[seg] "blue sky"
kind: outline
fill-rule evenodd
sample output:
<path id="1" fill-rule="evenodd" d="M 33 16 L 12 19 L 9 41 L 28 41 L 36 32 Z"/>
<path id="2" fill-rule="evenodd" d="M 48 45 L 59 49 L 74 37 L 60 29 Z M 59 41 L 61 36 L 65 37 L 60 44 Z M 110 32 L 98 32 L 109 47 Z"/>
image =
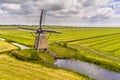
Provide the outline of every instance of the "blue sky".
<path id="1" fill-rule="evenodd" d="M 37 25 L 39 21 L 40 11 L 41 9 L 45 9 L 47 12 L 44 17 L 44 24 L 59 25 L 68 25 L 85 26 L 98 26 L 102 27 L 107 26 L 118 27 L 116 26 L 120 27 L 120 0 L 0 0 L 0 25 L 7 24 L 24 24 L 33 25 Z"/>
<path id="2" fill-rule="evenodd" d="M 120 0 L 112 0 L 116 2 L 120 1 Z"/>

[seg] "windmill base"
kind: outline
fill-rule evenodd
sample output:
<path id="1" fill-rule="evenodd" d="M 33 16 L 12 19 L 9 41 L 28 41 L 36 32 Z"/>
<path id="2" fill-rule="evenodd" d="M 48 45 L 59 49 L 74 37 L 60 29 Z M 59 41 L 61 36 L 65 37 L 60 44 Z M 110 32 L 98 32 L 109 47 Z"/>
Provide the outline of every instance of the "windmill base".
<path id="1" fill-rule="evenodd" d="M 45 33 L 41 33 L 39 34 L 41 35 L 37 34 L 34 45 L 34 49 L 40 51 L 38 50 L 42 50 L 47 51 L 48 49 L 48 42 L 46 38 L 46 34 Z"/>

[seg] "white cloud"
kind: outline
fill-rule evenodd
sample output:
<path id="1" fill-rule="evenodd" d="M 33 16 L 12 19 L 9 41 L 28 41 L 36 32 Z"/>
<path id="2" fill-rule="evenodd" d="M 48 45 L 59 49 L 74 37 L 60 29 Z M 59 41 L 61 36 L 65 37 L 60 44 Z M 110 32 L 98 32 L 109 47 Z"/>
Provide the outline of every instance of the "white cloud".
<path id="1" fill-rule="evenodd" d="M 7 12 L 9 14 L 8 17 L 4 17 L 8 20 L 5 20 L 5 22 L 9 21 L 9 19 L 13 17 L 16 19 L 11 23 L 15 22 L 16 23 L 20 22 L 20 24 L 27 22 L 25 23 L 28 24 L 37 24 L 38 20 L 39 20 L 40 10 L 43 9 L 47 10 L 47 23 L 56 24 L 87 24 L 106 23 L 112 23 L 114 24 L 115 20 L 118 24 L 120 22 L 116 20 L 120 20 L 120 14 L 119 10 L 120 6 L 120 2 L 116 2 L 113 0 L 11 0 L 1 0 L 0 9 L 0 14 L 5 14 Z M 25 22 L 22 22 L 23 21 Z"/>
<path id="2" fill-rule="evenodd" d="M 7 13 L 7 11 L 4 11 L 0 9 L 0 15 L 3 15 Z"/>
<path id="3" fill-rule="evenodd" d="M 1 6 L 2 8 L 12 10 L 21 10 L 21 8 L 20 4 L 15 4 L 3 3 Z"/>
<path id="4" fill-rule="evenodd" d="M 95 5 L 97 6 L 101 6 L 108 5 L 108 3 L 111 1 L 109 0 L 92 0 L 95 1 Z"/>
<path id="5" fill-rule="evenodd" d="M 114 10 L 110 8 L 101 8 L 97 10 L 96 14 L 100 14 L 105 15 L 111 17 L 114 15 Z"/>

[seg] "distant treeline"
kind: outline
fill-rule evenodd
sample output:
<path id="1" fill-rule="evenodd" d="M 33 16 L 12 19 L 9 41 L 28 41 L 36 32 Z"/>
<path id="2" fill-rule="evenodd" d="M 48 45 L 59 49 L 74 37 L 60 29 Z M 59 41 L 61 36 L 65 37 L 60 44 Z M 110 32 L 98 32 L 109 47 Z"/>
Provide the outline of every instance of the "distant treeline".
<path id="1" fill-rule="evenodd" d="M 88 29 L 95 28 L 120 28 L 120 27 L 92 27 L 78 26 L 70 26 L 56 25 L 42 25 L 42 28 L 49 29 L 63 29 L 68 28 L 66 29 L 70 28 L 68 29 L 73 28 L 71 29 L 75 28 L 73 29 L 77 28 L 75 29 L 82 28 L 90 28 Z M 32 28 L 38 28 L 40 26 L 38 25 L 0 25 L 0 28 L 17 28 L 21 27 Z"/>

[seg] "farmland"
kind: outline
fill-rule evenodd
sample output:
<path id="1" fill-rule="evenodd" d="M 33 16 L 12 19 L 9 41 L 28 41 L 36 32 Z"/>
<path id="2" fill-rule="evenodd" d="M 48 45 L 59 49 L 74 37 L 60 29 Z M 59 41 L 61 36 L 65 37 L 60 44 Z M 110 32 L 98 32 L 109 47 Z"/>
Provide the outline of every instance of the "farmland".
<path id="1" fill-rule="evenodd" d="M 104 53 L 112 56 L 119 57 L 120 57 L 119 55 L 120 55 L 119 51 L 120 49 L 119 50 L 120 44 L 119 45 L 120 39 L 119 37 L 120 35 L 119 33 L 117 34 L 113 34 L 101 37 L 94 38 L 90 39 L 87 39 L 79 41 L 74 41 L 69 44 L 71 44 L 75 45 L 76 44 L 79 46 L 80 45 L 90 48 L 91 48 Z"/>
<path id="2" fill-rule="evenodd" d="M 0 52 L 8 51 L 13 49 L 17 49 L 18 48 L 4 41 L 0 40 Z"/>
<path id="3" fill-rule="evenodd" d="M 47 66 L 42 62 L 50 61 L 46 63 L 48 64 L 49 63 L 53 64 L 53 59 L 49 55 L 42 53 L 38 54 L 38 56 L 37 57 L 36 54 L 36 52 L 32 50 L 15 50 L 18 49 L 18 48 L 10 44 L 12 42 L 16 42 L 30 46 L 32 46 L 34 38 L 28 31 L 23 31 L 15 30 L 14 28 L 11 30 L 1 29 L 0 32 L 0 37 L 7 39 L 4 41 L 1 40 L 0 43 L 0 68 L 1 66 L 0 74 L 0 79 L 9 80 L 22 80 L 20 79 L 29 80 L 66 80 L 66 77 L 69 80 L 73 79 L 76 80 L 89 80 L 89 78 L 88 77 L 81 74 L 80 74 L 70 71 L 58 68 Z M 36 57 L 38 58 L 39 56 L 39 61 L 36 60 Z M 23 60 L 24 61 L 17 60 L 16 58 Z M 12 49 L 12 53 L 11 51 Z M 24 36 L 21 36 L 22 35 Z"/>
<path id="4" fill-rule="evenodd" d="M 68 27 L 46 27 L 44 28 L 54 30 L 62 32 L 62 34 L 52 34 L 48 40 L 50 44 L 50 50 L 56 54 L 57 56 L 66 57 L 70 57 L 74 59 L 78 59 L 84 61 L 95 64 L 107 69 L 115 71 L 120 72 L 120 42 L 120 37 L 119 39 L 120 33 L 120 28 L 97 28 L 93 27 L 89 28 Z M 28 46 L 32 47 L 34 42 L 34 37 L 35 36 L 31 35 L 31 31 L 17 30 L 16 27 L 10 30 L 8 29 L 7 31 L 7 28 L 11 28 L 10 27 L 9 25 L 6 29 L 3 29 L 3 26 L 0 30 L 0 36 L 1 38 L 5 38 L 7 42 L 16 42 Z M 40 54 L 39 57 L 40 55 L 42 59 L 43 57 L 43 53 L 42 56 Z M 31 28 L 33 28 L 32 26 Z M 64 80 L 63 78 L 62 80 Z M 49 37 L 49 34 L 48 35 Z"/>
<path id="5" fill-rule="evenodd" d="M 14 59 L 16 58 L 11 58 L 10 56 L 3 54 L 1 54 L 0 57 L 0 79 L 3 80 L 1 79 L 6 80 L 22 80 L 20 79 L 27 80 L 66 80 L 66 77 L 69 80 L 73 79 L 76 80 L 88 80 L 88 78 L 82 75 L 75 73 L 73 73 L 73 72 L 57 68 L 56 69 L 54 68 L 50 68 L 46 66 L 36 64 L 30 63 L 25 62 Z"/>
<path id="6" fill-rule="evenodd" d="M 120 55 L 119 50 L 120 52 L 119 46 L 120 48 L 120 37 L 119 39 L 120 33 L 120 29 L 118 28 L 68 28 L 68 29 L 64 27 L 62 28 L 58 28 L 54 27 L 52 28 L 46 27 L 53 30 L 61 31 L 63 33 L 61 34 L 52 34 L 49 39 L 49 42 L 59 41 L 63 41 L 68 43 L 69 44 L 74 46 L 76 45 L 75 49 L 77 46 L 79 49 L 79 45 L 82 46 L 92 49 L 94 49 L 98 51 L 112 56 L 119 57 Z M 8 40 L 8 41 L 12 41 L 23 44 L 28 46 L 32 46 L 34 42 L 34 38 L 31 34 L 30 31 L 14 30 L 0 30 L 0 37 L 2 37 Z"/>

